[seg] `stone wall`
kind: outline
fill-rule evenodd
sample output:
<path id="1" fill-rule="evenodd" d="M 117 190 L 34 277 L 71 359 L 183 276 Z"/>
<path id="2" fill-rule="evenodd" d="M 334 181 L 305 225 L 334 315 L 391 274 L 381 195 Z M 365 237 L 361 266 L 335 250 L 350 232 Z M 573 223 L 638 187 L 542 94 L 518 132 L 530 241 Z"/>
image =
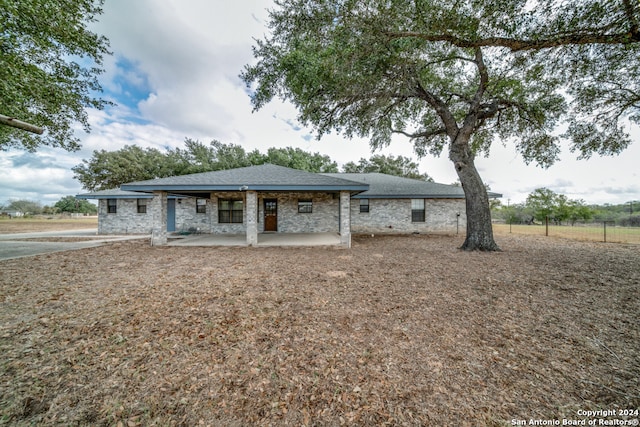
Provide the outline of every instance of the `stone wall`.
<path id="1" fill-rule="evenodd" d="M 339 198 L 331 194 L 325 193 L 259 193 L 259 198 L 258 203 L 259 211 L 258 218 L 259 222 L 258 226 L 259 232 L 264 232 L 264 199 L 278 199 L 278 232 L 289 233 L 320 232 L 338 232 L 339 226 L 339 213 L 338 209 L 339 203 Z M 298 212 L 298 199 L 312 200 L 312 213 L 302 213 Z"/>
<path id="2" fill-rule="evenodd" d="M 373 199 L 369 200 L 369 213 L 360 213 L 360 199 L 351 199 L 351 233 L 406 233 L 410 232 L 429 233 L 456 233 L 457 227 L 462 234 L 466 231 L 466 211 L 464 199 L 425 199 L 425 222 L 412 222 L 411 211 L 411 199 Z M 460 218 L 457 217 L 456 213 L 460 213 Z"/>
<path id="3" fill-rule="evenodd" d="M 411 222 L 411 199 L 369 199 L 369 213 L 360 213 L 360 199 L 351 199 L 351 233 L 408 233 L 412 232 L 429 233 L 439 232 L 446 233 L 456 233 L 456 213 L 461 213 L 458 222 L 459 233 L 464 233 L 466 226 L 465 201 L 461 199 L 425 199 L 425 222 Z M 338 194 L 324 193 L 258 193 L 258 202 L 257 225 L 259 234 L 264 231 L 264 199 L 278 199 L 278 232 L 285 233 L 312 232 L 339 232 L 339 206 L 340 202 Z M 218 199 L 242 199 L 246 203 L 246 194 L 237 192 L 217 192 L 211 193 L 206 205 L 206 213 L 196 213 L 196 198 L 184 198 L 176 200 L 176 231 L 188 231 L 195 228 L 204 233 L 237 234 L 246 234 L 246 206 L 244 208 L 242 224 L 218 224 Z M 147 199 L 147 213 L 137 213 L 137 199 L 117 199 L 117 214 L 107 214 L 107 199 L 101 199 L 98 206 L 99 224 L 98 233 L 103 234 L 148 234 L 152 231 L 154 212 L 161 208 L 157 199 Z M 298 199 L 311 199 L 313 204 L 312 213 L 298 213 Z"/>
<path id="4" fill-rule="evenodd" d="M 258 233 L 264 232 L 264 199 L 274 199 L 278 200 L 277 211 L 278 219 L 277 232 L 286 233 L 313 232 L 338 232 L 338 209 L 339 201 L 337 197 L 327 193 L 266 193 L 258 192 L 257 217 Z M 210 223 L 210 232 L 228 234 L 245 234 L 247 220 L 246 215 L 246 193 L 230 192 L 217 192 L 211 194 L 211 198 L 208 202 L 207 209 L 211 208 Z M 239 199 L 241 198 L 245 204 L 243 216 L 243 224 L 218 224 L 218 199 Z M 312 199 L 312 213 L 298 213 L 298 199 Z"/>
<path id="5" fill-rule="evenodd" d="M 196 198 L 180 198 L 175 201 L 176 213 L 176 219 L 175 228 L 176 232 L 187 232 L 195 230 L 205 233 L 211 232 L 211 201 L 207 199 L 206 213 L 198 213 L 196 210 Z"/>
<path id="6" fill-rule="evenodd" d="M 138 199 L 116 199 L 116 213 L 108 213 L 108 203 L 107 199 L 100 199 L 98 205 L 98 234 L 150 234 L 152 230 L 153 214 L 153 204 L 152 199 L 145 199 L 147 204 L 147 213 L 138 213 Z"/>
<path id="7" fill-rule="evenodd" d="M 242 192 L 218 192 L 214 193 L 211 193 L 210 198 L 207 202 L 207 212 L 209 213 L 210 231 L 212 233 L 225 234 L 246 234 L 246 194 Z M 243 223 L 219 223 L 218 208 L 218 199 L 243 200 Z"/>

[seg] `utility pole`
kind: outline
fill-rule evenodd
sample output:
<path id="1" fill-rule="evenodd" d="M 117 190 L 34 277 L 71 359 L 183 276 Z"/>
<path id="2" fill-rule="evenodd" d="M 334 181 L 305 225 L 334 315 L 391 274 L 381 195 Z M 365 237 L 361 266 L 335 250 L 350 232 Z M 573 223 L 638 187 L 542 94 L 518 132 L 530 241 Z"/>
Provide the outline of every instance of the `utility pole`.
<path id="1" fill-rule="evenodd" d="M 9 126 L 21 129 L 30 132 L 38 134 L 43 134 L 43 129 L 34 125 L 15 119 L 17 118 L 10 117 L 0 114 L 0 124 Z"/>

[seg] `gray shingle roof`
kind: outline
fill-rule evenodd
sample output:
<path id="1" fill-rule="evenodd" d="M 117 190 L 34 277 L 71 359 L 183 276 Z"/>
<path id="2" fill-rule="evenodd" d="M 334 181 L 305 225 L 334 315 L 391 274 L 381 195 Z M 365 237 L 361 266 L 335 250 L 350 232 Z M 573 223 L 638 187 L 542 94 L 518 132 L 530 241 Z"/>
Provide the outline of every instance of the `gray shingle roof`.
<path id="1" fill-rule="evenodd" d="M 264 165 L 178 176 L 123 184 L 121 189 L 131 191 L 151 191 L 155 190 L 170 191 L 236 191 L 243 190 L 316 191 L 341 191 L 365 191 L 369 185 L 339 177 L 307 172 L 290 168 L 268 164 Z"/>
<path id="2" fill-rule="evenodd" d="M 174 192 L 239 191 L 243 190 L 280 191 L 337 191 L 341 190 L 359 192 L 353 198 L 465 198 L 462 187 L 399 177 L 380 173 L 333 173 L 317 174 L 269 164 L 241 168 L 171 177 L 130 183 L 122 185 L 121 189 L 112 189 L 76 195 L 80 199 L 125 198 L 140 198 L 153 197 L 148 192 L 155 190 Z M 497 193 L 489 193 L 489 197 L 502 197 Z"/>
<path id="3" fill-rule="evenodd" d="M 458 186 L 435 183 L 389 175 L 380 173 L 334 173 L 325 175 L 342 178 L 368 184 L 370 185 L 368 190 L 353 196 L 355 198 L 465 198 L 463 188 Z M 496 193 L 490 193 L 490 197 L 501 197 L 501 195 Z"/>
<path id="4" fill-rule="evenodd" d="M 109 190 L 104 190 L 81 194 L 76 195 L 76 198 L 81 199 L 104 199 L 115 198 L 119 199 L 130 198 L 150 198 L 154 197 L 150 194 L 143 193 L 130 191 L 126 191 L 119 189 L 107 189 Z"/>

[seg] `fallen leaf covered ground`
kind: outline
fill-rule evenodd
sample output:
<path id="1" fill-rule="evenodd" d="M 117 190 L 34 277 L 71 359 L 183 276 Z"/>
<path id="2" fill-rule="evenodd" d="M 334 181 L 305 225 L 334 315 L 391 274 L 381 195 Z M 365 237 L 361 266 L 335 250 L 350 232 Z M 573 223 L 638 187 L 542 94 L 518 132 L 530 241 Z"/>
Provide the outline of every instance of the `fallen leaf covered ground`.
<path id="1" fill-rule="evenodd" d="M 511 420 L 579 418 L 576 411 L 640 407 L 640 247 L 517 236 L 500 236 L 501 253 L 468 253 L 457 250 L 461 238 L 437 236 L 354 237 L 353 249 L 319 248 L 238 248 L 150 247 L 146 241 L 110 243 L 102 247 L 3 261 L 0 265 L 0 425 L 185 425 L 282 425 L 305 426 L 362 425 L 512 426 Z"/>

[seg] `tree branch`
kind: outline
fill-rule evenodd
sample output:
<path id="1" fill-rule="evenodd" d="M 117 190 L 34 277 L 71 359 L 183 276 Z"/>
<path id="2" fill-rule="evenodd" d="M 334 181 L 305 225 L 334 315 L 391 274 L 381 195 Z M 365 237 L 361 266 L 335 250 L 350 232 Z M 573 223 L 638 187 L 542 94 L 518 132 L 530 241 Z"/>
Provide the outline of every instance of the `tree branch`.
<path id="1" fill-rule="evenodd" d="M 396 130 L 394 129 L 390 130 L 394 133 L 401 134 L 410 138 L 411 139 L 423 138 L 428 139 L 440 135 L 447 134 L 447 130 L 444 128 L 434 130 L 415 133 L 410 133 L 400 130 Z"/>
<path id="2" fill-rule="evenodd" d="M 496 47 L 504 47 L 509 49 L 514 52 L 518 51 L 537 50 L 562 46 L 571 45 L 606 44 L 628 44 L 640 42 L 640 32 L 637 25 L 633 21 L 629 32 L 613 34 L 576 33 L 547 38 L 533 40 L 502 37 L 491 37 L 474 40 L 470 40 L 462 38 L 449 34 L 429 34 L 409 31 L 405 32 L 386 32 L 387 36 L 392 39 L 409 38 L 416 38 L 427 41 L 434 42 L 447 42 L 458 47 L 465 48 Z"/>
<path id="3" fill-rule="evenodd" d="M 473 108 L 479 107 L 483 97 L 489 81 L 488 71 L 483 59 L 482 49 L 478 46 L 475 50 L 475 61 L 480 77 L 480 82 L 472 103 Z"/>
<path id="4" fill-rule="evenodd" d="M 42 134 L 43 130 L 42 128 L 32 124 L 15 119 L 17 118 L 10 117 L 0 114 L 0 124 L 12 127 L 17 128 L 30 132 L 38 134 Z"/>
<path id="5" fill-rule="evenodd" d="M 425 100 L 436 112 L 441 119 L 445 127 L 447 135 L 449 135 L 452 139 L 458 132 L 459 128 L 455 118 L 449 109 L 446 103 L 445 103 L 435 95 L 425 89 L 419 81 L 417 81 L 415 89 L 415 95 L 419 98 Z"/>

